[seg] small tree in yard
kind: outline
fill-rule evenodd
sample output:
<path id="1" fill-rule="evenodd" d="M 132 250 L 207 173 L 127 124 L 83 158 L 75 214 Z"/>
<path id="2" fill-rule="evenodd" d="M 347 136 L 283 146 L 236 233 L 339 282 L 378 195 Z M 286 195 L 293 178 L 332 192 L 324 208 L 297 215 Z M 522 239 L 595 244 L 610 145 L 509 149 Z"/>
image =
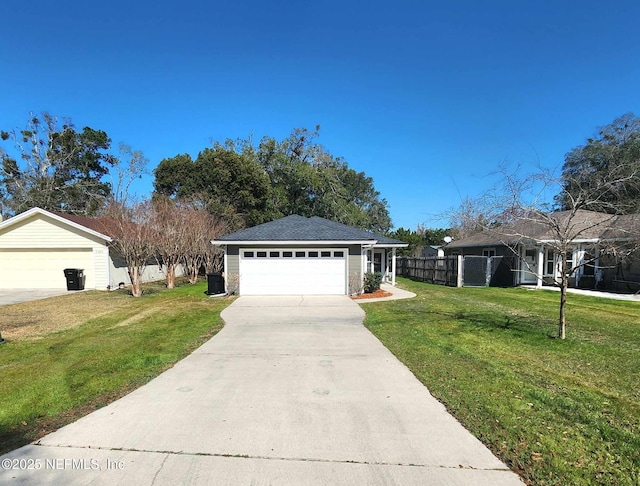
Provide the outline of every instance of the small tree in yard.
<path id="1" fill-rule="evenodd" d="M 166 285 L 169 290 L 175 288 L 176 268 L 184 258 L 189 244 L 189 223 L 188 218 L 189 208 L 168 198 L 160 197 L 153 201 L 152 208 L 152 227 L 154 234 L 153 242 L 155 249 L 155 257 L 158 263 L 163 268 L 166 278 Z"/>
<path id="2" fill-rule="evenodd" d="M 109 227 L 109 233 L 115 238 L 111 245 L 122 257 L 126 263 L 132 286 L 131 292 L 134 297 L 140 297 L 142 293 L 142 274 L 147 265 L 155 256 L 155 230 L 153 224 L 153 209 L 149 200 L 130 204 L 112 203 L 107 209 L 106 216 L 103 220 Z"/>
<path id="3" fill-rule="evenodd" d="M 573 262 L 570 256 L 576 241 L 589 239 L 598 241 L 600 255 L 613 255 L 617 258 L 634 251 L 634 240 L 635 224 L 632 217 L 618 216 L 615 200 L 611 198 L 611 193 L 635 176 L 635 172 L 626 166 L 617 166 L 599 175 L 597 181 L 591 180 L 589 186 L 579 184 L 577 180 L 567 185 L 568 173 L 558 178 L 551 172 L 543 170 L 525 177 L 518 176 L 517 171 L 511 173 L 502 168 L 503 179 L 497 188 L 484 195 L 478 202 L 479 213 L 476 224 L 500 238 L 504 244 L 516 251 L 518 244 L 542 245 L 557 254 L 560 278 L 551 282 L 560 288 L 558 327 L 558 338 L 566 338 L 566 304 L 569 279 L 580 267 L 594 264 L 595 257 Z M 564 211 L 555 211 L 550 199 L 550 194 L 561 194 L 555 199 L 563 199 Z M 464 208 L 465 214 L 469 214 L 468 201 Z M 608 213 L 602 212 L 604 208 L 610 209 Z"/>

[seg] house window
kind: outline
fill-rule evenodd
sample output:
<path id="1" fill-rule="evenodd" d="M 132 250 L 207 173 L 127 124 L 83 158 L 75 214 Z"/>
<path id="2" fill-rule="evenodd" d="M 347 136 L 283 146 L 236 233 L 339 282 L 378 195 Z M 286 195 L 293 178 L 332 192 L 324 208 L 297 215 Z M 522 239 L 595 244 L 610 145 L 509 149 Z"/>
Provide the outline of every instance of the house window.
<path id="1" fill-rule="evenodd" d="M 306 252 L 304 251 L 296 251 L 295 254 L 296 257 L 299 258 L 304 258 L 306 254 Z"/>
<path id="2" fill-rule="evenodd" d="M 285 258 L 289 258 L 293 257 L 293 252 L 289 251 L 283 251 L 282 253 L 282 257 Z"/>
<path id="3" fill-rule="evenodd" d="M 330 258 L 331 256 L 331 251 L 322 251 L 321 253 L 321 257 L 324 258 Z"/>
<path id="4" fill-rule="evenodd" d="M 482 256 L 488 257 L 492 257 L 496 256 L 496 252 L 495 248 L 486 248 L 482 250 Z"/>
<path id="5" fill-rule="evenodd" d="M 257 257 L 260 258 L 266 258 L 267 256 L 267 252 L 265 251 L 258 251 L 257 253 Z"/>
<path id="6" fill-rule="evenodd" d="M 280 252 L 278 251 L 270 251 L 269 254 L 270 258 L 279 258 L 280 256 Z"/>
<path id="7" fill-rule="evenodd" d="M 245 258 L 253 258 L 254 256 L 254 252 L 252 251 L 245 251 L 243 255 L 244 255 Z"/>
<path id="8" fill-rule="evenodd" d="M 549 275 L 554 276 L 556 273 L 556 263 L 555 252 L 551 250 L 547 250 L 546 255 L 546 266 L 545 264 L 546 275 Z"/>
<path id="9" fill-rule="evenodd" d="M 573 274 L 572 270 L 573 264 L 573 251 L 568 251 L 566 254 L 567 268 L 566 266 L 568 275 L 572 275 Z"/>
<path id="10" fill-rule="evenodd" d="M 334 257 L 337 258 L 343 258 L 344 256 L 344 252 L 342 251 L 335 251 L 334 253 Z"/>

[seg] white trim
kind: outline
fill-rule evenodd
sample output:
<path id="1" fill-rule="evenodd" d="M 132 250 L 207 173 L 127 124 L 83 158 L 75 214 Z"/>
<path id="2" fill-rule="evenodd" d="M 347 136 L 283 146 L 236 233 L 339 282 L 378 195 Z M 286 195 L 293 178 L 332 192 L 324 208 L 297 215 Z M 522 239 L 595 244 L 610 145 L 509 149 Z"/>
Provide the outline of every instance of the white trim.
<path id="1" fill-rule="evenodd" d="M 544 269 L 545 257 L 545 247 L 540 245 L 537 249 L 537 263 L 536 286 L 538 288 L 542 288 L 543 284 Z"/>
<path id="2" fill-rule="evenodd" d="M 392 250 L 392 285 L 395 286 L 396 284 L 396 273 L 397 269 L 396 256 L 396 249 L 395 246 Z"/>
<path id="3" fill-rule="evenodd" d="M 34 207 L 32 209 L 10 218 L 0 223 L 0 231 L 5 228 L 9 227 L 34 215 L 38 214 L 49 217 L 57 221 L 104 240 L 107 242 L 113 242 L 112 238 L 84 226 L 40 208 Z"/>
<path id="4" fill-rule="evenodd" d="M 225 293 L 228 293 L 228 248 L 225 244 L 224 246 L 223 253 L 223 273 L 224 277 Z M 239 264 L 240 254 L 238 254 L 238 267 L 239 269 Z M 239 285 L 239 280 L 238 282 L 238 287 Z"/>
<path id="5" fill-rule="evenodd" d="M 341 245 L 358 245 L 370 243 L 375 246 L 376 240 L 305 240 L 236 240 L 232 241 L 224 240 L 211 240 L 211 244 L 216 246 L 229 245 L 233 245 L 260 246 L 266 245 L 273 246 L 281 246 L 285 245 L 300 246 L 312 245 L 313 246 L 328 245 L 332 246 Z"/>
<path id="6" fill-rule="evenodd" d="M 566 243 L 570 244 L 591 243 L 598 243 L 604 241 L 617 241 L 623 239 L 615 238 L 610 239 L 594 238 L 589 239 L 577 239 L 571 240 Z M 560 244 L 559 240 L 536 240 L 537 243 L 544 244 Z"/>

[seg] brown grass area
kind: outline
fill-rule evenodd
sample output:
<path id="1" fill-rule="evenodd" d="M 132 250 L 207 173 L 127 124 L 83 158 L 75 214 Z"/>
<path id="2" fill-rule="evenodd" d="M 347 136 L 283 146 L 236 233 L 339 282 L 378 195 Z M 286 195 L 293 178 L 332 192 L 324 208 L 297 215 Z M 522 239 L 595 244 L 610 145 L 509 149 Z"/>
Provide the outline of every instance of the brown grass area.
<path id="1" fill-rule="evenodd" d="M 4 306 L 0 315 L 0 328 L 5 339 L 18 340 L 38 337 L 47 334 L 75 327 L 92 318 L 99 317 L 116 309 L 123 307 L 131 301 L 131 297 L 123 292 L 88 291 L 67 295 Z"/>

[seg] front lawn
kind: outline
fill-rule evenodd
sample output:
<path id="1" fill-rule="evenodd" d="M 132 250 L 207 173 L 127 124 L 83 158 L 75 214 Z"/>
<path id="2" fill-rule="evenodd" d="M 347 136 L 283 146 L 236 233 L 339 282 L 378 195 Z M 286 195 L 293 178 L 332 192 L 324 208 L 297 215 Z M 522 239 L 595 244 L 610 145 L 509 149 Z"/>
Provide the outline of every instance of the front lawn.
<path id="1" fill-rule="evenodd" d="M 414 299 L 366 304 L 366 326 L 425 384 L 433 395 L 446 405 L 450 412 L 497 455 L 531 484 L 567 485 L 572 484 L 640 484 L 640 303 L 619 301 L 569 294 L 567 312 L 567 340 L 556 339 L 559 294 L 554 292 L 493 288 L 450 288 L 400 279 L 401 284 L 418 295 Z"/>
<path id="2" fill-rule="evenodd" d="M 140 298 L 132 298 L 124 291 L 107 292 L 91 291 L 3 307 L 0 312 L 0 330 L 7 343 L 0 346 L 0 454 L 28 443 L 122 396 L 150 380 L 198 347 L 221 329 L 220 311 L 232 301 L 226 298 L 210 298 L 204 295 L 206 283 L 194 285 L 184 285 L 171 291 L 147 284 L 147 294 Z"/>

